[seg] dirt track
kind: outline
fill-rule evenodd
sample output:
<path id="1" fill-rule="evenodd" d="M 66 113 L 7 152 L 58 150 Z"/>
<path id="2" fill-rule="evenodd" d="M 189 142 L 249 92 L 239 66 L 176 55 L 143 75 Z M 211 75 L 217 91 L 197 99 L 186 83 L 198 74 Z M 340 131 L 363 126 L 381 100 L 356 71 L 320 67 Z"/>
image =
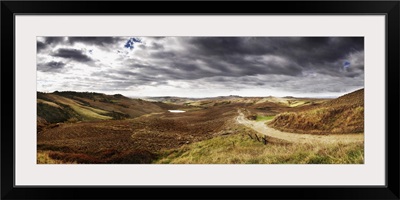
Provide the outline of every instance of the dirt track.
<path id="1" fill-rule="evenodd" d="M 288 141 L 294 143 L 347 143 L 360 142 L 364 141 L 364 134 L 352 134 L 330 135 L 318 135 L 302 134 L 283 132 L 272 128 L 267 126 L 264 121 L 255 121 L 246 119 L 245 115 L 239 110 L 238 111 L 239 114 L 236 119 L 237 123 L 242 124 L 262 134 L 272 137 Z"/>

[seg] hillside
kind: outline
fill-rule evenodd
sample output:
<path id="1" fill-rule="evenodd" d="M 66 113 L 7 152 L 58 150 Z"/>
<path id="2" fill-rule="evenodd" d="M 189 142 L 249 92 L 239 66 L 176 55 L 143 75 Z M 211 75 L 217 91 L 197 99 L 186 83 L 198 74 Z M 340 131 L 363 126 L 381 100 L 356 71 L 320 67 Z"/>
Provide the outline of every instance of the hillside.
<path id="1" fill-rule="evenodd" d="M 276 129 L 289 132 L 301 133 L 320 134 L 343 133 L 364 133 L 364 89 L 361 89 L 342 96 L 336 99 L 331 100 L 306 110 L 295 112 L 287 112 L 277 115 L 268 125 Z"/>
<path id="2" fill-rule="evenodd" d="M 182 146 L 201 141 L 210 139 L 216 136 L 234 134 L 233 120 L 237 112 L 234 108 L 227 106 L 221 106 L 205 109 L 189 110 L 183 113 L 171 113 L 167 111 L 145 115 L 131 119 L 119 120 L 107 120 L 85 121 L 78 123 L 68 123 L 52 124 L 37 135 L 37 149 L 39 153 L 46 154 L 49 158 L 68 163 L 150 163 L 157 158 L 159 152 L 164 150 L 178 148 Z"/>
<path id="3" fill-rule="evenodd" d="M 129 98 L 119 94 L 114 95 L 86 92 L 71 92 L 37 93 L 37 163 L 67 164 L 72 163 L 102 164 L 133 163 L 176 163 L 195 164 L 204 163 L 208 164 L 267 163 L 363 163 L 363 135 L 359 134 L 325 135 L 332 138 L 322 139 L 323 135 L 312 135 L 289 133 L 292 141 L 273 134 L 264 123 L 273 118 L 274 123 L 294 132 L 313 133 L 340 133 L 363 132 L 363 90 L 333 100 L 289 97 L 241 97 L 235 96 L 208 98 L 155 97 L 145 100 Z M 167 110 L 183 110 L 187 112 L 174 113 Z M 260 130 L 258 124 L 265 128 Z M 283 133 L 275 130 L 277 134 Z M 252 121 L 248 124 L 243 122 Z"/>
<path id="4" fill-rule="evenodd" d="M 37 106 L 38 126 L 46 125 L 46 123 L 72 122 L 83 121 L 104 120 L 134 118 L 146 114 L 157 112 L 162 112 L 168 109 L 175 109 L 177 105 L 173 105 L 157 102 L 150 102 L 137 99 L 131 99 L 119 94 L 113 95 L 107 95 L 98 93 L 78 92 L 56 92 L 52 93 L 47 93 L 37 92 Z"/>

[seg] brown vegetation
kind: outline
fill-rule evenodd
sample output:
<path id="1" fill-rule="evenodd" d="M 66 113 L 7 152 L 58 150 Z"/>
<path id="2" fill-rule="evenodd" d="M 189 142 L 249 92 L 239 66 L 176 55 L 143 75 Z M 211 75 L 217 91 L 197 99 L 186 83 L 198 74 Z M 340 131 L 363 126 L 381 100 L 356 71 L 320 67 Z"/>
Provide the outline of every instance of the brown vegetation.
<path id="1" fill-rule="evenodd" d="M 119 95 L 108 95 L 95 93 L 62 92 L 48 93 L 38 93 L 37 142 L 38 163 L 77 163 L 94 164 L 117 163 L 152 163 L 156 162 L 167 163 L 208 163 L 277 163 L 281 162 L 280 158 L 264 158 L 273 152 L 285 152 L 283 157 L 289 157 L 290 152 L 284 149 L 291 148 L 299 154 L 310 149 L 294 145 L 285 141 L 258 133 L 250 128 L 237 124 L 236 119 L 240 108 L 246 116 L 252 116 L 253 120 L 275 118 L 271 124 L 278 129 L 285 129 L 298 133 L 346 133 L 363 131 L 363 99 L 363 94 L 358 93 L 346 95 L 338 99 L 330 101 L 323 99 L 301 99 L 290 97 L 283 98 L 267 97 L 257 97 L 247 98 L 235 96 L 199 99 L 160 98 L 159 101 L 149 101 L 138 99 L 132 99 Z M 287 162 L 308 162 L 315 157 L 300 157 Z M 358 162 L 362 161 L 361 145 L 357 145 L 357 153 L 354 157 Z M 178 109 L 187 111 L 183 113 L 169 113 L 169 109 Z M 321 149 L 314 147 L 312 154 Z M 339 160 L 329 160 L 330 162 L 342 162 Z M 327 157 L 331 158 L 333 154 L 329 153 Z M 206 155 L 217 158 L 205 158 Z M 353 147 L 348 146 L 349 152 Z M 259 151 L 259 155 L 254 154 Z"/>
<path id="2" fill-rule="evenodd" d="M 279 114 L 272 121 L 267 124 L 281 131 L 301 133 L 320 134 L 343 133 L 364 133 L 364 88 L 333 100 L 326 102 L 315 107 L 296 112 L 287 112 Z"/>
<path id="3" fill-rule="evenodd" d="M 174 113 L 165 112 L 157 114 L 147 115 L 135 119 L 115 120 L 91 121 L 76 123 L 64 123 L 45 130 L 38 134 L 37 139 L 38 144 L 37 147 L 38 151 L 50 151 L 49 157 L 56 160 L 61 160 L 66 162 L 89 163 L 150 163 L 155 157 L 155 153 L 163 149 L 170 149 L 179 147 L 183 145 L 212 138 L 216 135 L 224 134 L 225 124 L 235 116 L 235 109 L 228 107 L 220 107 L 187 112 L 178 114 Z"/>

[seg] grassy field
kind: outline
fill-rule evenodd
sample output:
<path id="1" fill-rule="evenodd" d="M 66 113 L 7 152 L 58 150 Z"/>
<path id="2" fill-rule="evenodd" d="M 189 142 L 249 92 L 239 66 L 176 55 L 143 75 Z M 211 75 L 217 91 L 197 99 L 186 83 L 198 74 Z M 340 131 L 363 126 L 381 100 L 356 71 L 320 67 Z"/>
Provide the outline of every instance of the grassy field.
<path id="1" fill-rule="evenodd" d="M 256 121 L 264 121 L 271 120 L 276 116 L 262 116 L 258 115 L 256 119 Z"/>
<path id="2" fill-rule="evenodd" d="M 266 145 L 251 138 L 245 134 L 237 134 L 229 136 L 221 136 L 192 144 L 183 146 L 179 149 L 163 151 L 160 157 L 155 163 L 162 164 L 172 163 L 173 164 L 260 164 L 350 164 L 362 164 L 364 161 L 364 147 L 363 142 L 358 143 L 344 144 L 339 143 L 331 144 L 299 144 L 269 143 Z"/>

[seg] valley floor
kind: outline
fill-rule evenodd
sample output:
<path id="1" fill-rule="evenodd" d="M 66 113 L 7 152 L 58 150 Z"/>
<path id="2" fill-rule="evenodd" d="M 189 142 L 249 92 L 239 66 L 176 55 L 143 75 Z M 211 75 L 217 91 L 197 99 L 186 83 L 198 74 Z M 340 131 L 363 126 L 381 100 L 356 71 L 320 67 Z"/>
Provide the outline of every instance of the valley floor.
<path id="1" fill-rule="evenodd" d="M 215 164 L 224 163 L 228 164 L 243 163 L 287 163 L 291 164 L 316 163 L 332 163 L 339 164 L 364 162 L 364 134 L 318 135 L 301 134 L 282 132 L 268 127 L 264 121 L 256 121 L 247 119 L 241 108 L 236 106 L 228 105 L 226 106 L 219 106 L 179 113 L 160 112 L 141 116 L 133 119 L 96 121 L 73 123 L 63 123 L 49 127 L 38 133 L 38 163 L 84 163 L 88 164 L 115 163 L 178 163 L 187 164 L 192 163 Z M 262 141 L 264 137 L 267 142 Z"/>

